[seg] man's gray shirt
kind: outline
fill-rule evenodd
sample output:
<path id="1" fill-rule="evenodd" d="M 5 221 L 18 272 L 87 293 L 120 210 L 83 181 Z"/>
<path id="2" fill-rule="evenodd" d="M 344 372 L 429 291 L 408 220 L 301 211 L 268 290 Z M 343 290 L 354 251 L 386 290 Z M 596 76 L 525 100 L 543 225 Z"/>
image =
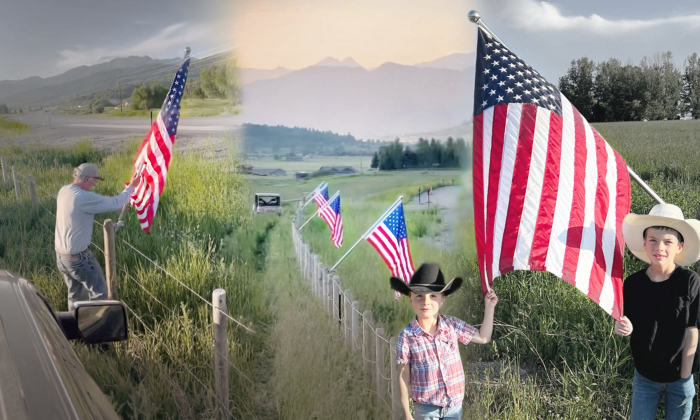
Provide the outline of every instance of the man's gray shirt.
<path id="1" fill-rule="evenodd" d="M 106 197 L 93 192 L 84 190 L 75 184 L 70 184 L 61 188 L 57 197 L 57 205 L 55 239 L 55 248 L 58 253 L 65 254 L 77 254 L 86 250 L 91 241 L 93 226 L 94 214 L 120 210 L 127 203 L 132 187 L 127 187 L 122 193 L 113 197 Z"/>

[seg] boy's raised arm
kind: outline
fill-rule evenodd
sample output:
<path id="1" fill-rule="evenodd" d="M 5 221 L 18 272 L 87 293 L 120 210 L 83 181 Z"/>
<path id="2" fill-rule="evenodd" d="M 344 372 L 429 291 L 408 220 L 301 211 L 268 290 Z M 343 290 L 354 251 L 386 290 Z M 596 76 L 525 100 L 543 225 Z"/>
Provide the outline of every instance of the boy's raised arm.
<path id="1" fill-rule="evenodd" d="M 481 327 L 474 335 L 471 340 L 473 342 L 479 344 L 485 344 L 490 343 L 493 329 L 494 313 L 498 298 L 494 291 L 490 290 L 485 297 L 485 308 L 483 321 Z"/>
<path id="2" fill-rule="evenodd" d="M 398 364 L 399 384 L 400 391 L 401 401 L 404 411 L 404 418 L 407 420 L 414 420 L 410 411 L 409 398 L 410 374 L 410 370 L 409 365 L 403 364 Z"/>

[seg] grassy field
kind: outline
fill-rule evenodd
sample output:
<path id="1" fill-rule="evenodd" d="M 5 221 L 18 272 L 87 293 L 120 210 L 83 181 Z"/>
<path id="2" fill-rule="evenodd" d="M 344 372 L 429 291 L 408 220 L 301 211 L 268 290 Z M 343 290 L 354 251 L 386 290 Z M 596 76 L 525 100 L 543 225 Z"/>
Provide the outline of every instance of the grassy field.
<path id="1" fill-rule="evenodd" d="M 0 139 L 4 139 L 20 135 L 30 133 L 30 127 L 25 124 L 20 122 L 10 121 L 0 116 Z"/>
<path id="2" fill-rule="evenodd" d="M 230 101 L 223 99 L 186 99 L 182 101 L 181 114 L 182 117 L 201 117 L 225 115 L 231 114 L 236 115 L 240 113 L 240 107 L 231 105 Z M 128 107 L 120 111 L 119 107 L 106 107 L 103 113 L 95 114 L 90 112 L 88 108 L 71 108 L 57 109 L 56 113 L 62 114 L 79 115 L 101 117 L 150 117 L 151 110 L 129 110 Z M 160 109 L 153 109 L 154 119 Z"/>

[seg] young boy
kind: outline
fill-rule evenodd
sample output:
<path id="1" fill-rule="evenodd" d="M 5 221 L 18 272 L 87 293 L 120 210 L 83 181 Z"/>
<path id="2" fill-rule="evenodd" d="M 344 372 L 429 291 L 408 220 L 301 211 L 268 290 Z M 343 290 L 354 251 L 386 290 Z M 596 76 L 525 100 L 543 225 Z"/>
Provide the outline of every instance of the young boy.
<path id="1" fill-rule="evenodd" d="M 631 335 L 630 345 L 635 367 L 631 413 L 631 420 L 654 420 L 661 397 L 665 394 L 666 419 L 690 419 L 695 390 L 692 378 L 693 363 L 698 341 L 698 327 L 700 323 L 700 278 L 698 274 L 684 267 L 697 261 L 700 257 L 700 221 L 692 219 L 684 220 L 681 209 L 672 204 L 659 204 L 652 209 L 649 215 L 628 214 L 623 221 L 623 234 L 630 251 L 651 266 L 631 275 L 623 282 L 624 316 L 615 323 L 615 333 L 624 336 Z"/>
<path id="2" fill-rule="evenodd" d="M 407 284 L 399 278 L 391 277 L 390 282 L 392 288 L 409 297 L 416 317 L 397 337 L 396 361 L 398 365 L 400 392 L 406 420 L 412 420 L 409 404 L 409 391 L 414 403 L 415 420 L 441 419 L 460 420 L 462 415 L 462 403 L 465 386 L 464 374 L 457 342 L 486 344 L 491 341 L 494 311 L 497 301 L 497 295 L 491 290 L 485 297 L 485 311 L 482 325 L 479 330 L 456 318 L 439 315 L 439 309 L 444 303 L 445 297 L 457 290 L 462 284 L 462 278 L 457 277 L 445 286 L 444 275 L 436 264 L 426 263 L 421 265 Z"/>

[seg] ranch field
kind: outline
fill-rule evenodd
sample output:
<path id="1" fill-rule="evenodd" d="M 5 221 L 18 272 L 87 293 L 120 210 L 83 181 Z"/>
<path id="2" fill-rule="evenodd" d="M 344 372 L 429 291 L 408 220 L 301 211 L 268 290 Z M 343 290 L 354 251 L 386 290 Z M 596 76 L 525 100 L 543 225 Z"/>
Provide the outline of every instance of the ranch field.
<path id="1" fill-rule="evenodd" d="M 166 188 L 150 235 L 143 235 L 131 212 L 117 236 L 132 244 L 170 273 L 165 274 L 118 239 L 117 258 L 121 298 L 133 311 L 129 318 L 130 340 L 101 353 L 80 344 L 73 344 L 81 360 L 124 419 L 210 419 L 216 402 L 208 390 L 214 386 L 210 308 L 174 279 L 179 280 L 208 300 L 215 288 L 226 288 L 229 314 L 257 332 L 253 335 L 229 323 L 231 413 L 238 418 L 275 419 L 386 419 L 362 371 L 362 361 L 345 349 L 342 335 L 310 294 L 308 282 L 298 274 L 291 237 L 291 217 L 298 203 L 285 201 L 283 216 L 256 216 L 251 213 L 253 191 L 281 193 L 284 200 L 297 199 L 325 180 L 331 194 L 340 189 L 345 236 L 342 250 L 333 249 L 325 223 L 315 217 L 301 233 L 326 264 L 333 264 L 400 194 L 405 198 L 407 226 L 414 262 L 438 261 L 447 277 L 464 276 L 465 285 L 448 299 L 443 311 L 478 327 L 484 312 L 473 252 L 470 171 L 406 171 L 306 179 L 243 176 L 235 169 L 244 162 L 235 154 L 240 140 L 233 135 L 226 144 L 230 153 L 205 148 L 179 151 L 173 159 Z M 499 296 L 492 344 L 460 346 L 467 377 L 464 419 L 628 419 L 633 367 L 627 340 L 612 333 L 613 319 L 569 284 L 545 273 L 513 272 L 496 280 L 494 287 Z M 109 179 L 97 187 L 100 194 L 116 194 L 128 176 L 138 137 L 116 149 L 105 150 L 88 141 L 67 146 L 14 145 L 0 139 L 0 153 L 24 175 L 36 176 L 41 206 L 32 214 L 26 187 L 18 204 L 11 183 L 0 186 L 0 266 L 32 280 L 57 310 L 65 310 L 65 288 L 53 255 L 54 197 L 61 185 L 70 182 L 70 168 L 84 161 L 97 162 Z M 596 128 L 642 177 L 667 201 L 679 205 L 687 217 L 695 217 L 700 197 L 700 122 L 696 121 L 595 124 Z M 362 243 L 336 270 L 342 283 L 387 332 L 394 337 L 412 319 L 412 310 L 405 299 L 396 301 L 388 286 L 389 270 L 368 243 Z M 441 207 L 414 203 L 419 190 L 453 184 L 458 188 L 450 224 Z M 655 203 L 633 183 L 631 212 L 646 213 Z M 302 162 L 267 161 L 264 166 L 295 170 L 297 164 L 342 165 L 326 160 Z M 628 254 L 625 258 L 625 276 L 645 266 Z M 102 229 L 95 225 L 94 244 L 102 246 Z M 451 234 L 450 247 L 435 239 Z M 104 214 L 95 219 L 101 222 L 118 214 Z M 700 418 L 697 403 L 692 418 Z M 92 249 L 102 264 L 99 249 Z"/>

